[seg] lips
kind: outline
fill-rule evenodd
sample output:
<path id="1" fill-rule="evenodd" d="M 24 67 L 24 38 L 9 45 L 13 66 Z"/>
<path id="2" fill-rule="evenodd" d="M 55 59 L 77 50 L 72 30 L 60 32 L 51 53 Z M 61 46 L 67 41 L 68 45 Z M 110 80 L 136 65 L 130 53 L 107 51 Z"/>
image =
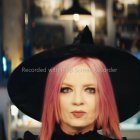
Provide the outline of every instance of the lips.
<path id="1" fill-rule="evenodd" d="M 74 117 L 79 118 L 80 118 L 85 115 L 86 112 L 82 111 L 72 111 L 74 112 L 70 112 L 72 113 Z"/>

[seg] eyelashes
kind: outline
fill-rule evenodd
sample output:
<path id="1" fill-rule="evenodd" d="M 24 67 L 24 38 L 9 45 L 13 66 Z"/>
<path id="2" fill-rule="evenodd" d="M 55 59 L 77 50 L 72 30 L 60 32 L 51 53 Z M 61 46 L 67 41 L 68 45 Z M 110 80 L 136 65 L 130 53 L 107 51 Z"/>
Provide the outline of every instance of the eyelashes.
<path id="1" fill-rule="evenodd" d="M 60 90 L 61 93 L 67 93 L 72 92 L 72 89 L 68 87 L 62 87 Z"/>
<path id="2" fill-rule="evenodd" d="M 88 87 L 84 89 L 84 92 L 92 94 L 96 93 L 96 88 L 94 87 Z M 68 93 L 73 92 L 73 89 L 69 87 L 61 87 L 60 92 L 63 93 Z"/>
<path id="3" fill-rule="evenodd" d="M 96 89 L 92 87 L 84 89 L 89 93 L 96 93 Z"/>

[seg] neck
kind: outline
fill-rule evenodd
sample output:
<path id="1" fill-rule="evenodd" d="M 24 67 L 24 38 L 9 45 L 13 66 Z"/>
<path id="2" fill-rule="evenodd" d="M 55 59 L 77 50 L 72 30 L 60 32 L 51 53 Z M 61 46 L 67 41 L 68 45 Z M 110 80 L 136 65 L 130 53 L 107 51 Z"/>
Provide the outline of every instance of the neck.
<path id="1" fill-rule="evenodd" d="M 94 128 L 93 124 L 89 126 L 83 127 L 74 127 L 68 126 L 64 124 L 61 124 L 60 126 L 63 132 L 70 135 L 74 135 L 79 134 L 79 133 L 84 134 L 90 131 L 93 131 L 94 129 Z"/>

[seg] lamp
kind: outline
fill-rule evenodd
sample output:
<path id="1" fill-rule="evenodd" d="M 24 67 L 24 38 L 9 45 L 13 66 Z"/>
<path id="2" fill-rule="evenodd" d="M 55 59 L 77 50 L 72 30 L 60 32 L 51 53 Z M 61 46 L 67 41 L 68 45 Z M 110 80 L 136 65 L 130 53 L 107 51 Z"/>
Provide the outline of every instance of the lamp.
<path id="1" fill-rule="evenodd" d="M 80 19 L 86 19 L 89 18 L 87 19 L 91 18 L 91 12 L 87 11 L 87 10 L 80 6 L 80 4 L 78 0 L 73 0 L 73 4 L 69 9 L 61 11 L 60 18 L 60 19 L 65 20 L 71 20 L 78 21 Z"/>

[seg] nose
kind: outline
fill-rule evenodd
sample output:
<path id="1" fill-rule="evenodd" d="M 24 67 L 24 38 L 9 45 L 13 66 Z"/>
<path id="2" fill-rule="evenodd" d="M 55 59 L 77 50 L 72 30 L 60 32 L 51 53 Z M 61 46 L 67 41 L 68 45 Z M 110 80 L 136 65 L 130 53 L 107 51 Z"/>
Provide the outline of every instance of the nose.
<path id="1" fill-rule="evenodd" d="M 84 104 L 84 100 L 82 95 L 80 94 L 74 94 L 73 97 L 73 103 L 72 101 L 73 105 L 79 105 L 77 106 L 82 105 Z"/>

